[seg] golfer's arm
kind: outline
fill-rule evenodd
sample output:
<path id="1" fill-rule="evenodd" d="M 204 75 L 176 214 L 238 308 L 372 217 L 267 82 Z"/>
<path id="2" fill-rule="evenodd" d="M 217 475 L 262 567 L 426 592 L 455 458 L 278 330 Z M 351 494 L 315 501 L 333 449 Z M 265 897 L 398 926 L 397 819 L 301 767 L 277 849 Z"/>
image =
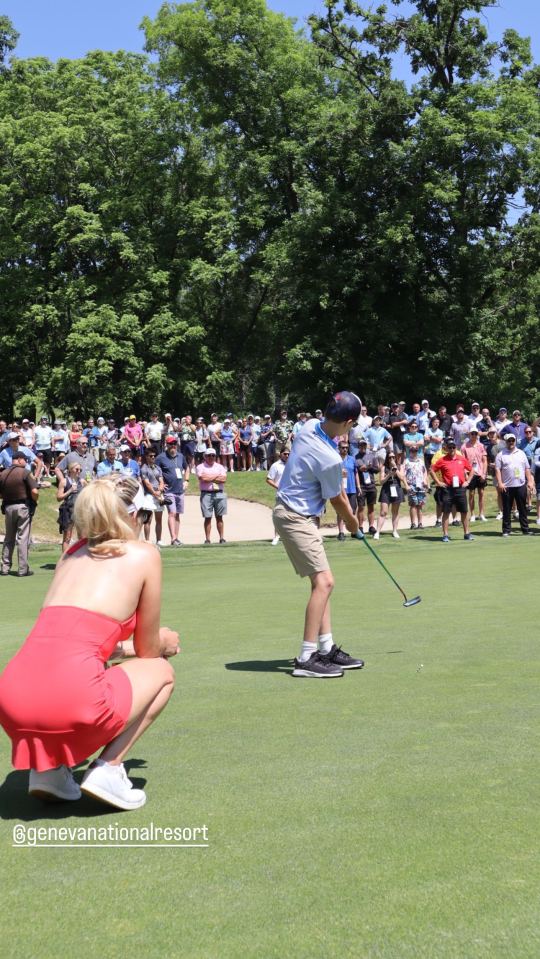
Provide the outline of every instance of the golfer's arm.
<path id="1" fill-rule="evenodd" d="M 343 520 L 349 532 L 356 533 L 358 529 L 358 523 L 351 509 L 346 493 L 342 490 L 338 496 L 329 499 L 339 518 Z"/>

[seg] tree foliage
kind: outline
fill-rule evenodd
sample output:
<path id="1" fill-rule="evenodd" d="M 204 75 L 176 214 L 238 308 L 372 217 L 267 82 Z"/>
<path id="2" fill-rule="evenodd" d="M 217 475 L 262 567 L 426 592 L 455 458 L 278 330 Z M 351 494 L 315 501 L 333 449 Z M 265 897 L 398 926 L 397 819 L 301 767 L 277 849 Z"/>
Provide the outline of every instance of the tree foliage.
<path id="1" fill-rule="evenodd" d="M 326 0 L 324 15 L 311 17 L 309 37 L 259 0 L 195 0 L 181 5 L 165 3 L 154 20 L 145 20 L 148 56 L 94 52 L 80 61 L 9 58 L 17 37 L 8 19 L 0 17 L 0 346 L 4 360 L 0 401 L 6 411 L 41 396 L 49 407 L 79 412 L 169 405 L 181 410 L 288 402 L 311 406 L 336 385 L 357 385 L 370 401 L 399 394 L 519 401 L 532 410 L 540 405 L 537 370 L 540 229 L 539 70 L 532 62 L 528 42 L 509 29 L 499 44 L 489 39 L 481 14 L 490 0 L 396 0 L 373 9 L 351 0 Z M 415 81 L 409 86 L 395 78 L 394 58 L 407 57 Z"/>

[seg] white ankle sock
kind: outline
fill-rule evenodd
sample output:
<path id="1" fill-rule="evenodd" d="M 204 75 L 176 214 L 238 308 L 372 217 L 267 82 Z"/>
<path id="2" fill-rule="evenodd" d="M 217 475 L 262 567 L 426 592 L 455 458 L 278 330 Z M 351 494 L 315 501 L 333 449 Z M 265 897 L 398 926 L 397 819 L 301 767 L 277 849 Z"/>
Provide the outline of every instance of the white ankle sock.
<path id="1" fill-rule="evenodd" d="M 325 634 L 319 635 L 319 649 L 320 653 L 325 654 L 329 653 L 333 645 L 333 640 L 332 633 Z"/>
<path id="2" fill-rule="evenodd" d="M 303 641 L 298 659 L 300 662 L 304 662 L 308 660 L 313 653 L 317 651 L 317 644 Z"/>

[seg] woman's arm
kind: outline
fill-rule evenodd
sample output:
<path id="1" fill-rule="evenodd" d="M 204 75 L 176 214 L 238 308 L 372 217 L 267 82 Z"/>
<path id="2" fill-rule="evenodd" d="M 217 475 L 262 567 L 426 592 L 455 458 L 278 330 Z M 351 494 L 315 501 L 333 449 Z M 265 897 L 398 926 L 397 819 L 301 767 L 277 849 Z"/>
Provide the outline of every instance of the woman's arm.
<path id="1" fill-rule="evenodd" d="M 59 481 L 59 485 L 57 491 L 56 497 L 59 502 L 64 500 L 69 493 L 65 492 L 66 481 L 62 473 L 61 475 L 62 478 Z"/>
<path id="2" fill-rule="evenodd" d="M 137 618 L 133 641 L 134 654 L 140 658 L 156 658 L 160 656 L 170 656 L 178 652 L 178 634 L 165 627 L 160 628 L 161 590 L 162 571 L 161 566 L 161 558 L 158 551 L 144 544 L 140 544 L 143 548 L 144 578 L 137 608 Z"/>

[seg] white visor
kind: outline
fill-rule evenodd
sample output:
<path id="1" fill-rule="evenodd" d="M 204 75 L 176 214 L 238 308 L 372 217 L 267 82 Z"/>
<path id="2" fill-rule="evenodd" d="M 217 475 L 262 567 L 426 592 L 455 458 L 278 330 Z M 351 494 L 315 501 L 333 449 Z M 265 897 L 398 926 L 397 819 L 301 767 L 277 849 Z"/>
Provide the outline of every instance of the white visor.
<path id="1" fill-rule="evenodd" d="M 131 504 L 127 508 L 129 514 L 133 514 L 137 512 L 144 507 L 145 496 L 143 491 L 140 486 L 135 495 Z"/>

